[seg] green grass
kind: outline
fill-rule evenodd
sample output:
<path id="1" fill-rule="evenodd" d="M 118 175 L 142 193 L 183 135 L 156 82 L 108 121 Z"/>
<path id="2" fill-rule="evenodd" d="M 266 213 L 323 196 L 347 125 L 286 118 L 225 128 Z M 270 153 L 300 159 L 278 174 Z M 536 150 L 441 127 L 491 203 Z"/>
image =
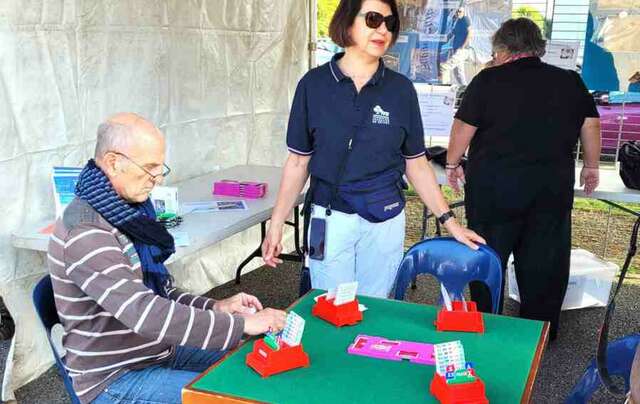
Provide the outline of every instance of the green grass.
<path id="1" fill-rule="evenodd" d="M 610 209 L 610 205 L 606 204 L 606 203 L 596 199 L 586 198 L 575 198 L 573 208 L 577 210 L 593 211 L 598 212 L 605 212 Z M 442 186 L 441 188 L 446 200 L 449 201 L 461 200 L 464 195 L 456 195 L 453 190 L 453 189 L 448 186 Z M 622 206 L 635 211 L 640 211 L 640 204 L 628 203 L 618 203 Z M 418 196 L 414 188 L 410 185 L 408 190 L 404 191 L 407 196 Z M 612 213 L 627 214 L 619 210 L 612 209 Z"/>
<path id="2" fill-rule="evenodd" d="M 441 189 L 447 201 L 455 200 L 459 200 L 462 199 L 463 195 L 456 196 L 452 188 L 448 186 L 442 186 Z M 415 190 L 412 185 L 409 185 L 409 189 L 405 191 L 405 195 L 410 196 L 418 196 L 417 192 Z"/>
<path id="3" fill-rule="evenodd" d="M 599 200 L 588 198 L 574 198 L 574 209 L 578 210 L 593 211 L 608 211 L 611 206 Z M 617 203 L 620 205 L 629 209 L 636 211 L 640 211 L 640 204 L 628 203 Z M 623 212 L 614 208 L 611 210 L 613 214 L 627 214 Z"/>
<path id="4" fill-rule="evenodd" d="M 575 198 L 573 209 L 579 211 L 599 213 L 610 213 L 614 215 L 628 215 L 628 214 L 605 203 L 599 200 L 588 198 Z M 445 197 L 448 202 L 463 200 L 463 195 L 456 195 L 452 189 L 447 186 L 443 186 L 442 191 Z M 640 211 L 640 204 L 624 203 L 620 203 L 620 205 L 635 211 Z M 640 275 L 640 267 L 632 264 L 629 269 L 629 273 L 633 276 L 637 276 Z M 414 189 L 411 185 L 408 190 L 405 192 L 407 196 L 418 196 Z M 624 260 L 624 255 L 612 260 L 615 260 L 621 267 Z"/>

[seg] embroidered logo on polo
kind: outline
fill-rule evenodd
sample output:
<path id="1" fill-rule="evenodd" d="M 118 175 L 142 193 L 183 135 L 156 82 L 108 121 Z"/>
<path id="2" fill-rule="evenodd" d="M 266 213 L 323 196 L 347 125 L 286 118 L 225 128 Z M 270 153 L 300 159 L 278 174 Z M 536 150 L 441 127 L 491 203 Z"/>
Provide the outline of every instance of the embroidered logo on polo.
<path id="1" fill-rule="evenodd" d="M 375 124 L 389 125 L 390 123 L 390 113 L 388 112 L 383 110 L 383 109 L 380 105 L 376 105 L 373 109 L 372 123 Z"/>
<path id="2" fill-rule="evenodd" d="M 384 206 L 383 210 L 386 212 L 386 211 L 390 211 L 400 206 L 400 202 L 397 202 Z"/>

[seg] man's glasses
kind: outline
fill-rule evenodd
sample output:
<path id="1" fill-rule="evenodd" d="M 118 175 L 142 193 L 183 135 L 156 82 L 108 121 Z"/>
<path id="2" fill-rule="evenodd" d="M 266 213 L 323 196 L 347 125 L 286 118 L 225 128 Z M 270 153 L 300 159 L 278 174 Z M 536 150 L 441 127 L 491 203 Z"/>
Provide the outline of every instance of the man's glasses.
<path id="1" fill-rule="evenodd" d="M 374 11 L 370 11 L 365 13 L 360 13 L 357 15 L 365 18 L 365 24 L 370 28 L 375 29 L 379 28 L 382 24 L 384 22 L 388 31 L 395 31 L 398 22 L 396 15 L 390 15 L 386 16 L 386 17 L 379 13 Z"/>
<path id="2" fill-rule="evenodd" d="M 160 177 L 166 177 L 171 171 L 170 167 L 168 167 L 164 162 L 163 165 L 163 171 L 159 174 L 154 174 L 137 163 L 129 157 L 123 153 L 114 151 L 110 151 L 113 153 L 117 155 L 121 156 L 125 158 L 130 162 L 145 172 L 154 182 Z"/>

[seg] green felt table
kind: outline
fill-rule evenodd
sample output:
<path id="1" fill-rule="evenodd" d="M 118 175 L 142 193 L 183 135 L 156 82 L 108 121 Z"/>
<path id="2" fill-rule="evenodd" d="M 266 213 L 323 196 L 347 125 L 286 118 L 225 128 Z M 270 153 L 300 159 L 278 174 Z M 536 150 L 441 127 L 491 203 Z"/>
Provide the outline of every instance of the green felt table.
<path id="1" fill-rule="evenodd" d="M 337 327 L 311 315 L 314 298 L 323 291 L 313 290 L 290 308 L 306 319 L 306 325 L 302 343 L 311 363 L 309 367 L 296 369 L 269 377 L 263 378 L 245 364 L 245 357 L 252 350 L 253 340 L 248 341 L 205 372 L 183 389 L 183 403 L 256 402 L 287 403 L 368 402 L 436 403 L 436 399 L 429 393 L 429 385 L 434 374 L 434 366 L 416 364 L 405 361 L 391 361 L 347 354 L 347 348 L 359 333 L 391 339 L 431 343 L 459 340 L 463 343 L 466 360 L 474 363 L 477 374 L 485 383 L 487 399 L 492 403 L 509 403 L 528 402 L 548 331 L 547 323 L 497 315 L 484 314 L 485 330 L 484 334 L 453 332 L 437 332 L 433 324 L 437 313 L 437 307 L 383 299 L 359 297 L 359 302 L 367 306 L 362 323 L 353 326 Z"/>

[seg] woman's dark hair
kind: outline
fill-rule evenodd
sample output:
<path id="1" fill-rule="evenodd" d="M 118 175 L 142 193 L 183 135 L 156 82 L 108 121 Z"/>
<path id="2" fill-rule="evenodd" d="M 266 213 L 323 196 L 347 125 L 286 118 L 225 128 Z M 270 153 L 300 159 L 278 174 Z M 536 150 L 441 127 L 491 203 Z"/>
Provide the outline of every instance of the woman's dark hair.
<path id="1" fill-rule="evenodd" d="M 492 38 L 492 45 L 494 50 L 505 50 L 511 54 L 526 53 L 531 53 L 541 58 L 545 53 L 546 41 L 543 37 L 540 29 L 533 21 L 527 18 L 518 18 L 516 19 L 510 19 L 504 22 L 501 26 L 494 34 Z"/>
<path id="2" fill-rule="evenodd" d="M 349 34 L 349 28 L 353 25 L 354 21 L 362 6 L 363 0 L 341 0 L 330 22 L 329 31 L 330 36 L 333 42 L 339 46 L 345 48 L 354 44 Z M 399 35 L 400 29 L 400 19 L 396 0 L 380 0 L 391 8 L 392 14 L 397 18 L 397 23 L 392 33 L 392 37 L 391 46 L 395 43 Z"/>

